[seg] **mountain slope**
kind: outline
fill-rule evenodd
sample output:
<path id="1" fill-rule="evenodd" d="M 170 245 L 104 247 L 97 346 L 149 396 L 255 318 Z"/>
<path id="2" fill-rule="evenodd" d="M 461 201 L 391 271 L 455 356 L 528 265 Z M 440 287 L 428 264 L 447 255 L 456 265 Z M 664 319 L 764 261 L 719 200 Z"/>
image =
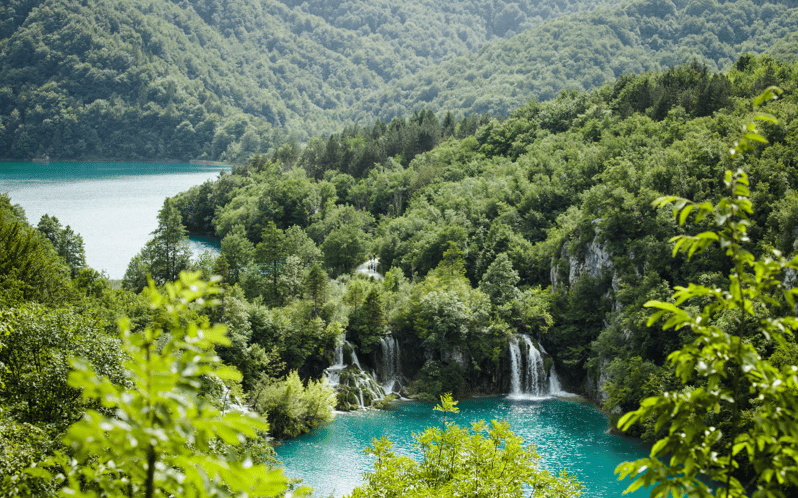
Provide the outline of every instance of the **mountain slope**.
<path id="1" fill-rule="evenodd" d="M 396 7 L 387 2 L 331 3 L 315 13 L 308 5 L 274 0 L 185 0 L 11 0 L 0 8 L 0 153 L 0 157 L 26 158 L 47 154 L 54 158 L 109 157 L 132 159 L 175 158 L 224 158 L 235 160 L 269 148 L 287 131 L 301 139 L 335 128 L 341 117 L 337 111 L 324 118 L 322 110 L 340 111 L 393 80 L 481 46 L 499 26 L 503 35 L 510 36 L 514 27 L 620 0 L 562 1 L 563 9 L 538 8 L 531 2 L 522 2 L 514 18 L 487 26 L 483 18 L 469 13 L 472 1 L 450 2 L 444 7 L 417 1 Z"/>
<path id="2" fill-rule="evenodd" d="M 792 2 L 766 2 L 758 6 L 749 0 L 734 0 L 723 2 L 691 0 L 641 0 L 613 10 L 603 8 L 542 24 L 508 40 L 487 44 L 473 57 L 462 57 L 429 69 L 390 85 L 356 105 L 355 117 L 368 121 L 378 116 L 384 119 L 407 114 L 422 106 L 437 111 L 458 110 L 466 115 L 474 113 L 508 114 L 532 98 L 543 101 L 553 98 L 563 89 L 587 90 L 611 82 L 623 74 L 663 69 L 695 59 L 714 70 L 728 67 L 744 52 L 760 53 L 786 35 L 798 31 L 798 10 Z"/>
<path id="3" fill-rule="evenodd" d="M 488 112 L 505 115 L 531 98 L 550 99 L 564 88 L 589 89 L 608 82 L 623 73 L 662 68 L 695 57 L 712 68 L 727 66 L 744 51 L 758 52 L 797 27 L 796 9 L 786 0 L 756 5 L 749 0 L 718 3 L 714 0 L 646 0 L 616 8 L 620 0 L 562 0 L 551 3 L 460 0 L 442 4 L 424 0 L 399 4 L 390 1 L 302 2 L 288 0 L 8 0 L 0 10 L 0 157 L 155 159 L 222 159 L 235 162 L 268 150 L 290 138 L 299 140 L 341 129 L 343 123 L 407 116 L 420 107 L 463 115 Z"/>

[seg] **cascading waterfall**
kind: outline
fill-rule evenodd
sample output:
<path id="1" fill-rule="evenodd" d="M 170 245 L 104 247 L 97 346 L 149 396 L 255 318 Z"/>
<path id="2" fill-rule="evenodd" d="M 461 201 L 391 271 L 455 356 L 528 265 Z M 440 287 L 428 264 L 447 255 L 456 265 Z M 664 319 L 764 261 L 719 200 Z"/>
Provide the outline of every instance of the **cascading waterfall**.
<path id="1" fill-rule="evenodd" d="M 337 343 L 334 353 L 334 364 L 324 370 L 324 375 L 327 380 L 329 385 L 334 389 L 337 389 L 340 385 L 340 380 L 341 372 L 345 369 L 343 348 L 345 341 Z"/>
<path id="2" fill-rule="evenodd" d="M 357 366 L 358 369 L 362 370 L 361 366 L 354 348 L 348 341 L 344 340 L 344 343 L 350 347 L 351 353 L 352 364 L 356 366 Z"/>
<path id="3" fill-rule="evenodd" d="M 526 361 L 527 367 L 526 382 L 524 388 L 525 392 L 534 396 L 541 396 L 547 394 L 548 389 L 542 381 L 545 380 L 545 370 L 542 356 L 532 341 L 530 337 L 526 335 L 522 335 L 527 347 L 527 356 Z"/>
<path id="4" fill-rule="evenodd" d="M 334 352 L 334 364 L 324 370 L 324 375 L 331 387 L 339 392 L 339 405 L 344 407 L 340 409 L 351 409 L 369 407 L 373 402 L 382 400 L 385 396 L 385 390 L 374 379 L 372 375 L 362 370 L 359 360 L 353 346 L 345 339 L 338 343 Z M 344 353 L 345 345 L 351 352 L 350 365 L 345 364 Z"/>
<path id="5" fill-rule="evenodd" d="M 383 366 L 383 387 L 386 393 L 401 391 L 401 373 L 400 352 L 398 340 L 390 334 L 381 339 L 382 358 Z"/>
<path id="6" fill-rule="evenodd" d="M 571 393 L 568 393 L 562 390 L 555 368 L 552 366 L 550 371 L 549 380 L 549 393 L 554 396 L 572 396 Z"/>
<path id="7" fill-rule="evenodd" d="M 553 367 L 547 380 L 542 353 L 535 346 L 531 338 L 526 335 L 520 335 L 523 342 L 523 348 L 518 337 L 512 337 L 509 342 L 510 364 L 511 373 L 510 384 L 511 389 L 510 394 L 514 396 L 523 396 L 540 397 L 563 392 L 562 391 L 555 373 Z"/>

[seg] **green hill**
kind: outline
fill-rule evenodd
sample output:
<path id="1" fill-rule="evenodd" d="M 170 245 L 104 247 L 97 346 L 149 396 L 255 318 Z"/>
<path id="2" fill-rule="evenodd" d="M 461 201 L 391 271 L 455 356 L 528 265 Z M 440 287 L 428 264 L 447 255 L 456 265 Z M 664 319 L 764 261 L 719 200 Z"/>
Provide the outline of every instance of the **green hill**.
<path id="1" fill-rule="evenodd" d="M 693 1 L 686 5 L 656 0 L 619 7 L 619 0 L 538 2 L 534 0 L 486 3 L 467 0 L 448 2 L 317 2 L 234 0 L 9 0 L 0 10 L 0 157 L 26 159 L 47 154 L 52 158 L 177 159 L 220 159 L 239 161 L 289 140 L 302 140 L 341 129 L 343 123 L 405 116 L 421 107 L 463 115 L 486 112 L 505 114 L 534 97 L 544 101 L 565 88 L 590 89 L 624 73 L 661 68 L 697 57 L 712 68 L 728 66 L 743 51 L 761 52 L 769 44 L 796 28 L 796 8 L 786 1 L 772 3 Z"/>
<path id="2" fill-rule="evenodd" d="M 533 98 L 543 101 L 552 99 L 563 89 L 589 90 L 611 82 L 623 74 L 665 69 L 694 59 L 714 70 L 726 69 L 744 52 L 760 53 L 783 37 L 798 30 L 798 10 L 793 2 L 753 2 L 746 0 L 719 2 L 712 0 L 640 0 L 616 9 L 604 8 L 543 23 L 512 38 L 484 45 L 475 56 L 463 57 L 424 70 L 415 75 L 393 83 L 358 104 L 356 116 L 367 121 L 377 117 L 384 119 L 406 115 L 423 106 L 436 112 L 457 111 L 464 114 L 483 113 L 507 115 Z"/>

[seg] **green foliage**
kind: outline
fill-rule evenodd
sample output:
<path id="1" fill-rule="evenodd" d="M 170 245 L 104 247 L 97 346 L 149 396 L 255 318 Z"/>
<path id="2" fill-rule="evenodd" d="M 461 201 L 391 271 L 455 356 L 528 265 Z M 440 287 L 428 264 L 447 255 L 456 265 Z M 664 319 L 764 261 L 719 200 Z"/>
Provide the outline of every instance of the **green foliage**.
<path id="1" fill-rule="evenodd" d="M 28 468 L 36 465 L 45 460 L 54 447 L 59 446 L 55 437 L 46 430 L 32 424 L 17 421 L 6 417 L 4 413 L 0 413 L 0 475 L 2 479 L 0 483 L 0 493 L 4 496 L 26 496 L 49 497 L 57 495 L 56 484 L 55 480 L 39 478 L 23 471 Z"/>
<path id="2" fill-rule="evenodd" d="M 778 250 L 756 258 L 747 248 L 753 213 L 748 175 L 739 170 L 734 173 L 727 171 L 724 180 L 727 194 L 716 203 L 691 201 L 672 197 L 657 199 L 658 206 L 674 203 L 674 216 L 682 226 L 694 212 L 696 224 L 708 219 L 713 227 L 698 234 L 674 236 L 674 254 L 685 253 L 690 258 L 717 244 L 731 260 L 732 266 L 727 285 L 722 288 L 693 284 L 675 287 L 672 302 L 650 301 L 645 305 L 656 310 L 649 320 L 649 325 L 664 319 L 664 329 L 689 328 L 696 339 L 668 356 L 685 388 L 644 400 L 637 410 L 624 415 L 617 425 L 625 429 L 651 416 L 656 420 L 656 429 L 667 428 L 667 434 L 653 446 L 650 458 L 621 464 L 616 471 L 622 476 L 634 478 L 629 490 L 653 485 L 652 496 L 687 494 L 691 496 L 712 496 L 711 490 L 697 477 L 706 475 L 720 486 L 716 496 L 788 496 L 785 492 L 798 485 L 798 463 L 794 456 L 798 438 L 795 409 L 798 378 L 796 365 L 772 363 L 760 354 L 754 344 L 760 341 L 777 345 L 783 352 L 788 349 L 798 322 L 792 312 L 798 292 L 783 283 L 784 272 L 798 270 L 798 257 L 787 261 Z M 765 142 L 753 123 L 743 126 L 743 135 L 730 150 L 732 156 L 753 148 L 753 142 Z M 755 102 L 756 107 L 776 95 L 776 90 L 768 89 Z M 773 122 L 775 118 L 758 112 L 755 118 Z M 689 307 L 686 303 L 700 303 L 700 308 Z M 715 416 L 722 413 L 728 424 Z M 786 315 L 780 308 L 789 305 Z M 752 423 L 742 424 L 743 417 Z M 667 463 L 660 458 L 667 455 Z"/>
<path id="3" fill-rule="evenodd" d="M 278 304 L 280 300 L 278 281 L 281 271 L 281 267 L 287 254 L 283 245 L 284 234 L 282 230 L 276 227 L 275 223 L 270 221 L 262 233 L 262 241 L 256 246 L 256 260 L 263 274 L 267 276 L 267 281 L 270 282 L 270 298 L 273 303 Z"/>
<path id="4" fill-rule="evenodd" d="M 368 249 L 366 239 L 366 235 L 361 229 L 349 226 L 332 231 L 325 239 L 320 248 L 323 252 L 325 265 L 329 268 L 333 277 L 349 272 L 366 259 L 368 253 Z"/>
<path id="5" fill-rule="evenodd" d="M 695 59 L 711 69 L 729 67 L 741 53 L 770 45 L 796 28 L 793 4 L 783 0 L 772 2 L 726 1 L 675 7 L 671 1 L 569 0 L 550 2 L 498 0 L 488 5 L 474 0 L 456 0 L 445 5 L 369 3 L 361 0 L 329 5 L 283 0 L 265 4 L 254 0 L 216 1 L 65 0 L 57 4 L 15 0 L 0 8 L 0 149 L 15 157 L 158 159 L 222 159 L 236 164 L 272 150 L 281 163 L 298 161 L 297 142 L 323 135 L 302 153 L 315 156 L 307 173 L 318 180 L 336 168 L 362 179 L 373 166 L 395 156 L 405 168 L 414 155 L 430 149 L 444 137 L 473 135 L 481 114 L 508 115 L 532 98 L 552 100 L 564 89 L 591 90 L 627 74 L 672 67 Z M 639 94 L 665 103 L 685 102 L 705 116 L 724 101 L 728 82 L 720 78 L 702 78 L 695 89 Z M 382 121 L 365 134 L 342 130 L 341 115 L 360 123 Z M 488 139 L 485 152 L 524 151 L 510 140 L 495 149 Z M 415 122 L 400 130 L 392 128 L 393 119 L 414 115 Z M 503 137 L 534 134 L 535 126 L 518 128 Z M 789 41 L 773 53 L 789 58 Z M 429 119 L 429 113 L 440 113 L 442 123 Z M 595 125 L 589 136 L 599 137 Z"/>
<path id="6" fill-rule="evenodd" d="M 374 440 L 366 453 L 377 458 L 373 471 L 364 475 L 366 483 L 352 491 L 351 498 L 376 496 L 393 497 L 503 496 L 520 497 L 531 491 L 534 496 L 549 497 L 581 497 L 581 483 L 564 471 L 557 478 L 539 466 L 540 457 L 533 447 L 523 447 L 521 440 L 510 431 L 506 422 L 494 421 L 489 425 L 482 421 L 473 423 L 469 430 L 445 419 L 448 414 L 456 414 L 459 410 L 449 394 L 441 396 L 441 403 L 433 409 L 444 412 L 443 427 L 431 427 L 415 436 L 415 447 L 422 452 L 421 461 L 417 462 L 406 456 L 399 456 L 391 451 L 392 445 L 387 439 Z"/>
<path id="7" fill-rule="evenodd" d="M 71 230 L 70 226 L 62 227 L 60 223 L 56 217 L 51 217 L 45 214 L 41 218 L 37 227 L 39 231 L 43 233 L 52 244 L 58 254 L 70 268 L 72 278 L 75 278 L 80 271 L 86 266 L 85 255 L 85 250 L 82 237 Z"/>
<path id="8" fill-rule="evenodd" d="M 332 418 L 332 411 L 335 395 L 324 379 L 317 381 L 309 380 L 305 386 L 294 369 L 283 380 L 262 379 L 253 392 L 253 403 L 257 411 L 268 420 L 272 435 L 278 438 L 292 438 L 309 431 L 314 427 L 322 423 L 329 422 Z"/>
<path id="9" fill-rule="evenodd" d="M 237 225 L 221 240 L 221 252 L 228 264 L 229 283 L 234 284 L 238 281 L 243 270 L 254 262 L 255 256 L 255 247 L 246 237 L 243 225 Z"/>
<path id="10" fill-rule="evenodd" d="M 182 323 L 185 310 L 205 307 L 218 291 L 214 285 L 198 280 L 196 274 L 182 273 L 178 282 L 166 284 L 164 292 L 159 292 L 151 282 L 149 289 L 149 307 L 159 312 L 160 320 L 141 332 L 131 332 L 129 320 L 120 320 L 121 340 L 128 358 L 125 364 L 128 385 L 114 384 L 84 360 L 74 360 L 69 385 L 83 390 L 82 400 L 101 402 L 103 410 L 87 410 L 82 419 L 71 426 L 63 440 L 75 457 L 58 456 L 52 461 L 62 469 L 49 478 L 64 480 L 62 493 L 72 496 L 136 495 L 148 497 L 158 495 L 203 496 L 238 496 L 242 493 L 272 496 L 285 489 L 286 482 L 280 470 L 272 470 L 264 465 L 253 465 L 246 459 L 222 458 L 213 452 L 217 438 L 229 445 L 240 445 L 246 437 L 257 438 L 257 431 L 268 431 L 268 424 L 253 417 L 229 412 L 222 414 L 201 397 L 202 378 L 209 376 L 233 380 L 241 377 L 236 371 L 220 364 L 212 349 L 214 345 L 229 345 L 223 325 L 209 325 L 207 319 Z M 27 471 L 33 475 L 45 474 L 46 470 L 33 468 Z"/>
<path id="11" fill-rule="evenodd" d="M 518 290 L 516 286 L 520 279 L 517 272 L 512 268 L 512 263 L 505 253 L 501 253 L 488 268 L 481 280 L 479 285 L 480 289 L 488 295 L 494 305 L 500 306 L 518 298 Z"/>
<path id="12" fill-rule="evenodd" d="M 4 384 L 0 390 L 0 400 L 10 416 L 21 422 L 58 426 L 63 427 L 80 418 L 85 407 L 80 389 L 67 384 L 71 369 L 70 362 L 78 357 L 90 363 L 97 374 L 109 382 L 122 385 L 124 379 L 122 368 L 123 354 L 116 339 L 107 335 L 103 323 L 72 308 L 50 309 L 36 303 L 25 303 L 17 307 L 0 310 L 0 320 L 4 323 L 7 333 L 0 337 L 0 365 L 4 366 Z"/>
<path id="13" fill-rule="evenodd" d="M 507 116 L 533 98 L 541 102 L 555 99 L 564 90 L 588 91 L 648 71 L 663 71 L 676 77 L 684 69 L 666 70 L 696 60 L 697 68 L 705 64 L 712 70 L 729 67 L 742 53 L 770 45 L 795 30 L 794 4 L 783 1 L 754 5 L 746 0 L 703 2 L 696 8 L 678 8 L 669 0 L 649 0 L 615 4 L 537 24 L 509 39 L 483 45 L 476 54 L 422 69 L 412 78 L 391 82 L 354 106 L 360 119 L 377 115 L 385 119 L 408 114 L 421 105 L 438 112 L 453 110 L 469 115 L 486 113 Z M 648 107 L 654 102 L 662 103 L 658 116 L 671 104 L 681 105 L 695 115 L 708 116 L 728 99 L 729 80 L 705 75 L 683 80 L 654 88 L 639 88 L 627 100 L 630 104 Z M 509 140 L 496 147 L 487 140 L 485 151 L 501 152 L 520 149 Z M 555 131 L 565 131 L 569 125 L 565 120 Z M 780 49 L 779 54 L 789 58 L 789 50 Z M 493 19 L 502 17 L 503 8 Z M 504 134 L 510 138 L 515 132 Z"/>
<path id="14" fill-rule="evenodd" d="M 313 304 L 313 309 L 314 317 L 317 317 L 321 306 L 325 303 L 327 296 L 328 277 L 318 264 L 314 264 L 310 270 L 304 284 L 306 294 Z"/>
<path id="15" fill-rule="evenodd" d="M 362 305 L 356 307 L 350 317 L 348 330 L 351 332 L 349 336 L 362 352 L 367 354 L 372 352 L 380 343 L 380 341 L 385 332 L 384 326 L 385 322 L 383 303 L 382 297 L 376 288 L 371 288 L 366 295 L 363 301 Z"/>
<path id="16" fill-rule="evenodd" d="M 47 303 L 57 303 L 65 300 L 69 286 L 65 268 L 43 235 L 29 226 L 24 220 L 19 220 L 12 211 L 3 207 L 0 211 L 0 279 L 3 291 L 0 291 L 0 303 L 6 300 L 13 302 L 21 299 Z M 3 194 L 0 199 L 9 199 Z M 7 208 L 11 208 L 9 201 Z"/>
<path id="17" fill-rule="evenodd" d="M 145 246 L 138 255 L 133 258 L 129 264 L 123 279 L 123 286 L 128 290 L 139 292 L 146 287 L 147 279 L 150 277 L 158 284 L 176 280 L 182 271 L 189 269 L 191 262 L 191 254 L 185 227 L 182 223 L 182 218 L 173 200 L 167 198 L 158 214 L 158 228 L 151 234 L 155 236 Z"/>
<path id="18" fill-rule="evenodd" d="M 407 389 L 415 398 L 424 401 L 432 402 L 439 398 L 446 393 L 454 394 L 456 397 L 461 397 L 467 393 L 464 384 L 463 368 L 458 363 L 454 362 L 443 365 L 439 362 L 435 361 L 427 361 L 419 372 L 417 379 L 412 382 Z"/>

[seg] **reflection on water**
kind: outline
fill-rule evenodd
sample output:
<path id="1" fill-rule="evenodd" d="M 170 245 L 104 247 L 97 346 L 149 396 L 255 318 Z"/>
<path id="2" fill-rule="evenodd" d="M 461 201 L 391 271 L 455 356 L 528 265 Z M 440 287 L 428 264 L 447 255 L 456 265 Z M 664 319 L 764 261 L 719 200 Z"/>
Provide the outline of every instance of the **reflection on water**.
<path id="1" fill-rule="evenodd" d="M 87 263 L 96 270 L 105 270 L 111 279 L 121 279 L 131 258 L 136 255 L 150 238 L 157 225 L 157 214 L 165 199 L 218 176 L 221 167 L 181 164 L 95 163 L 0 163 L 0 192 L 9 193 L 12 203 L 19 204 L 24 208 L 29 222 L 35 226 L 44 213 L 57 217 L 63 226 L 69 225 L 84 238 Z"/>
<path id="2" fill-rule="evenodd" d="M 649 449 L 639 441 L 607 434 L 608 419 L 592 405 L 572 399 L 521 400 L 493 397 L 459 402 L 460 413 L 453 417 L 456 423 L 464 427 L 477 420 L 506 419 L 513 431 L 527 443 L 536 446 L 546 468 L 555 473 L 564 468 L 577 475 L 583 483 L 585 497 L 603 497 L 620 496 L 631 481 L 618 482 L 613 470 L 620 462 L 646 457 Z M 433 404 L 400 401 L 390 409 L 382 411 L 373 410 L 338 414 L 333 422 L 310 433 L 285 443 L 277 448 L 278 457 L 285 465 L 289 476 L 301 478 L 314 489 L 317 496 L 326 496 L 332 492 L 337 498 L 347 493 L 359 484 L 362 473 L 373 469 L 373 459 L 362 452 L 374 438 L 389 437 L 396 453 L 418 458 L 419 454 L 412 446 L 412 432 L 420 433 L 429 425 L 442 425 L 442 413 L 432 411 Z M 629 496 L 643 496 L 646 492 L 641 490 Z"/>

